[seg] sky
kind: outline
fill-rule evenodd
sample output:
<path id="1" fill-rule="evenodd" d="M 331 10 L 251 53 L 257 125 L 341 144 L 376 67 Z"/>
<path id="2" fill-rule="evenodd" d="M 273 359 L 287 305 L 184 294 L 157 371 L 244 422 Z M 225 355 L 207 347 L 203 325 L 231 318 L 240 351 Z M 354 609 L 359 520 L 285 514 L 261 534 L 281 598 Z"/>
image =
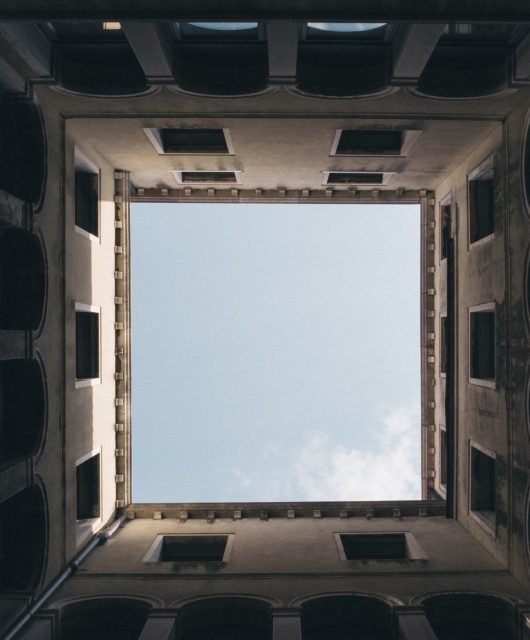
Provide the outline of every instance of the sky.
<path id="1" fill-rule="evenodd" d="M 420 499 L 420 228 L 419 205 L 141 204 L 132 205 L 131 222 L 132 282 L 132 373 L 133 501 L 140 502 L 383 500 Z"/>

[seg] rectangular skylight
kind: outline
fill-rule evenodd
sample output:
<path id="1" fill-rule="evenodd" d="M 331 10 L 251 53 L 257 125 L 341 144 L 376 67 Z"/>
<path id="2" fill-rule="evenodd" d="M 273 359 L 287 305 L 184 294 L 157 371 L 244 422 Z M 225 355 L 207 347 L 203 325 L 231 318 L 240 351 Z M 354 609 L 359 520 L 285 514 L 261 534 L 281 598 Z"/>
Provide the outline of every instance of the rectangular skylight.
<path id="1" fill-rule="evenodd" d="M 320 500 L 418 499 L 420 494 L 420 314 L 419 273 L 420 225 L 418 205 L 187 204 L 150 204 L 132 204 L 131 239 L 133 498 L 135 502 L 210 502 Z"/>

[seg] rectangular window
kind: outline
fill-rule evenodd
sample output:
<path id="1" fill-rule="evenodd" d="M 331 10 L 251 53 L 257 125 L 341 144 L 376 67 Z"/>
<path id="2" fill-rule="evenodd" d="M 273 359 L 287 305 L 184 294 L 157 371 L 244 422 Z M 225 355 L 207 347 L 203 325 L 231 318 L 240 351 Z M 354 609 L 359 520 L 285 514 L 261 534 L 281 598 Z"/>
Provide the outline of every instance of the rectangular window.
<path id="1" fill-rule="evenodd" d="M 470 174 L 468 183 L 469 199 L 469 225 L 470 245 L 494 233 L 495 219 L 495 197 L 494 180 L 493 159 L 489 158 Z"/>
<path id="2" fill-rule="evenodd" d="M 471 488 L 470 499 L 470 510 L 478 516 L 492 528 L 495 524 L 495 458 L 494 454 L 488 454 L 477 446 L 471 443 L 470 452 Z"/>
<path id="3" fill-rule="evenodd" d="M 451 202 L 443 202 L 440 207 L 440 256 L 441 260 L 447 259 L 448 251 L 448 242 L 450 230 L 451 208 Z"/>
<path id="4" fill-rule="evenodd" d="M 99 176 L 82 169 L 75 169 L 75 223 L 77 227 L 97 237 L 99 233 L 98 215 L 99 209 Z"/>
<path id="5" fill-rule="evenodd" d="M 447 315 L 441 315 L 440 318 L 440 374 L 445 377 L 447 370 Z"/>
<path id="6" fill-rule="evenodd" d="M 326 184 L 369 184 L 380 185 L 384 184 L 384 173 L 362 172 L 328 172 L 327 177 Z"/>
<path id="7" fill-rule="evenodd" d="M 474 380 L 481 380 L 495 383 L 495 312 L 494 305 L 488 304 L 474 309 L 470 309 L 470 378 Z"/>
<path id="8" fill-rule="evenodd" d="M 77 519 L 81 520 L 97 518 L 100 516 L 100 455 L 96 454 L 83 462 L 77 465 L 76 472 Z"/>
<path id="9" fill-rule="evenodd" d="M 99 313 L 91 311 L 84 311 L 76 310 L 76 379 L 81 380 L 99 378 Z"/>
<path id="10" fill-rule="evenodd" d="M 349 130 L 345 129 L 340 131 L 340 136 L 335 149 L 335 155 L 400 155 L 401 151 L 403 135 L 403 131 L 387 130 Z"/>
<path id="11" fill-rule="evenodd" d="M 160 560 L 165 561 L 222 561 L 227 542 L 227 536 L 164 536 Z"/>
<path id="12" fill-rule="evenodd" d="M 219 128 L 146 128 L 143 130 L 159 154 L 197 154 L 202 155 L 206 154 L 223 155 L 233 154 L 229 133 L 227 129 Z"/>
<path id="13" fill-rule="evenodd" d="M 341 534 L 340 538 L 346 559 L 350 560 L 367 559 L 407 559 L 407 547 L 405 533 L 386 533 L 384 534 Z"/>
<path id="14" fill-rule="evenodd" d="M 233 171 L 170 171 L 174 176 L 179 184 L 191 184 L 202 183 L 206 184 L 217 183 L 233 183 L 235 184 L 239 182 L 239 172 Z"/>
<path id="15" fill-rule="evenodd" d="M 158 535 L 143 559 L 143 562 L 219 562 L 228 560 L 234 534 L 216 535 Z"/>
<path id="16" fill-rule="evenodd" d="M 443 489 L 446 489 L 447 483 L 447 433 L 445 428 L 441 427 L 440 430 L 439 464 L 440 472 L 440 484 Z"/>

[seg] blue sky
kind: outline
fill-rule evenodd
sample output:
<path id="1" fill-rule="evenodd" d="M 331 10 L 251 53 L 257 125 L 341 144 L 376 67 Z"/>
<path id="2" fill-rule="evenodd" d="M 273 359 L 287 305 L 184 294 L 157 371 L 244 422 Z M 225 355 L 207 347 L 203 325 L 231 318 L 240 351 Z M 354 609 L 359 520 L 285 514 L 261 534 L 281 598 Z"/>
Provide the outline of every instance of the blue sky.
<path id="1" fill-rule="evenodd" d="M 420 497 L 419 207 L 401 205 L 134 204 L 132 211 L 132 253 L 133 499 L 137 502 L 308 500 L 413 499 Z"/>

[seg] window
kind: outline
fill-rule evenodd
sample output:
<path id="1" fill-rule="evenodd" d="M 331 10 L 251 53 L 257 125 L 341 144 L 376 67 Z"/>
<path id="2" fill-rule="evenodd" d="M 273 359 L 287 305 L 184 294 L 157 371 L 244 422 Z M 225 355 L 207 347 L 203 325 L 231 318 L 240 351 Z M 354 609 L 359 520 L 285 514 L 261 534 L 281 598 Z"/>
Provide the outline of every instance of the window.
<path id="1" fill-rule="evenodd" d="M 523 170 L 524 192 L 526 199 L 526 204 L 530 213 L 530 118 L 527 122 L 526 136 L 525 137 L 523 155 Z"/>
<path id="2" fill-rule="evenodd" d="M 470 469 L 471 481 L 470 504 L 470 511 L 476 515 L 483 522 L 492 528 L 495 526 L 495 454 L 492 452 L 487 452 L 477 445 L 471 442 L 470 451 Z"/>
<path id="3" fill-rule="evenodd" d="M 400 155 L 403 135 L 402 131 L 378 130 L 341 130 L 335 153 L 337 155 Z"/>
<path id="4" fill-rule="evenodd" d="M 404 156 L 409 152 L 421 133 L 419 130 L 379 129 L 340 129 L 336 132 L 330 155 L 343 156 Z"/>
<path id="5" fill-rule="evenodd" d="M 469 175 L 468 187 L 469 195 L 469 227 L 470 245 L 493 234 L 495 222 L 494 178 L 493 161 L 491 156 Z"/>
<path id="6" fill-rule="evenodd" d="M 77 519 L 80 520 L 99 518 L 100 514 L 100 454 L 95 454 L 77 465 L 76 472 Z"/>
<path id="7" fill-rule="evenodd" d="M 159 154 L 185 154 L 189 155 L 198 154 L 206 154 L 225 155 L 233 153 L 227 129 L 179 128 L 164 128 L 160 129 L 152 128 L 147 128 L 143 130 Z"/>
<path id="8" fill-rule="evenodd" d="M 239 171 L 198 171 L 171 171 L 179 184 L 186 184 L 203 183 L 207 184 L 214 183 L 239 183 Z"/>
<path id="9" fill-rule="evenodd" d="M 218 40 L 241 41 L 249 41 L 258 40 L 260 36 L 260 29 L 258 23 L 254 22 L 181 22 L 173 24 L 176 36 L 184 40 Z"/>
<path id="10" fill-rule="evenodd" d="M 342 185 L 346 184 L 367 185 L 386 185 L 394 174 L 391 172 L 358 172 L 336 171 L 334 172 L 324 172 L 325 179 L 324 184 L 330 184 Z"/>
<path id="11" fill-rule="evenodd" d="M 145 562 L 156 562 L 160 561 L 175 562 L 218 562 L 227 561 L 230 553 L 233 535 L 229 534 L 226 535 L 158 535 L 143 560 Z"/>
<path id="12" fill-rule="evenodd" d="M 91 310 L 86 310 L 86 305 L 76 305 L 76 380 L 82 380 L 99 378 L 99 313 Z"/>
<path id="13" fill-rule="evenodd" d="M 413 536 L 407 532 L 393 533 L 367 533 L 345 534 L 335 534 L 340 556 L 344 560 L 400 560 L 407 559 L 411 560 L 424 559 L 425 555 Z"/>
<path id="14" fill-rule="evenodd" d="M 383 41 L 388 31 L 386 23 L 327 23 L 309 22 L 303 30 L 305 39 L 310 40 L 336 40 L 359 41 Z"/>
<path id="15" fill-rule="evenodd" d="M 99 235 L 98 213 L 99 207 L 99 175 L 80 169 L 75 169 L 75 223 L 77 227 L 95 236 Z"/>
<path id="16" fill-rule="evenodd" d="M 470 377 L 473 382 L 482 381 L 491 383 L 485 386 L 495 386 L 495 308 L 494 303 L 491 303 L 470 309 Z"/>
<path id="17" fill-rule="evenodd" d="M 442 377 L 446 377 L 447 367 L 447 314 L 441 314 L 440 319 L 440 374 Z"/>
<path id="18" fill-rule="evenodd" d="M 440 426 L 440 430 L 439 432 L 440 436 L 439 457 L 440 480 L 440 484 L 441 488 L 445 490 L 447 485 L 447 432 L 444 426 Z"/>
<path id="19" fill-rule="evenodd" d="M 443 260 L 447 259 L 448 253 L 448 243 L 450 235 L 451 207 L 451 200 L 449 195 L 449 198 L 445 198 L 441 203 L 440 208 L 440 259 Z"/>

